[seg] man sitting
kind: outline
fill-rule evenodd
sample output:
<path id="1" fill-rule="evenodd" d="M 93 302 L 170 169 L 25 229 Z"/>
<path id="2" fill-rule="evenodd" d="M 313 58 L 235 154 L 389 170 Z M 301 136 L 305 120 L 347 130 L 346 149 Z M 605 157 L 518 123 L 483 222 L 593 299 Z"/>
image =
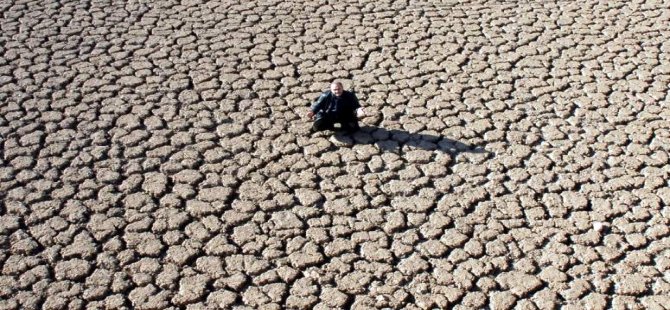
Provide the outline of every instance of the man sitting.
<path id="1" fill-rule="evenodd" d="M 335 81 L 330 86 L 330 90 L 323 93 L 310 108 L 312 110 L 306 115 L 310 118 L 316 118 L 312 127 L 314 131 L 335 130 L 334 124 L 339 123 L 342 130 L 351 133 L 356 131 L 360 128 L 358 122 L 356 111 L 361 107 L 356 96 L 352 92 L 344 91 L 343 83 Z"/>

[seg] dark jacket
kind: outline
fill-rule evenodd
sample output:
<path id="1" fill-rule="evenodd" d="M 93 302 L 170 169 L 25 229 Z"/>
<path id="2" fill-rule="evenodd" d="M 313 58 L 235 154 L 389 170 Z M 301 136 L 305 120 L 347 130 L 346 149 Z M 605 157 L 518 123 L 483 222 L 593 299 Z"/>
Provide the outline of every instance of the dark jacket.
<path id="1" fill-rule="evenodd" d="M 321 95 L 311 107 L 312 112 L 316 114 L 317 119 L 319 118 L 328 117 L 337 120 L 347 120 L 355 117 L 356 108 L 357 109 L 361 107 L 357 98 L 352 92 L 346 91 L 338 98 L 330 91 L 326 91 Z"/>

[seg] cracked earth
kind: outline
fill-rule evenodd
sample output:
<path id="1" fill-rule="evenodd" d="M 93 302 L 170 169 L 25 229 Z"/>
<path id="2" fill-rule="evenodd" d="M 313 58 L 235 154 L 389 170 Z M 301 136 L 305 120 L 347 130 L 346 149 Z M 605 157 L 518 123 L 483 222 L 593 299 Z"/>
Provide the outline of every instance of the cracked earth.
<path id="1" fill-rule="evenodd" d="M 0 1 L 0 309 L 332 309 L 336 308 L 571 309 L 663 309 L 670 304 L 670 199 L 668 150 L 670 143 L 670 4 L 666 1 L 312 1 L 50 1 Z M 364 108 L 363 129 L 353 135 L 325 132 L 310 134 L 307 105 L 336 78 L 358 95 Z"/>

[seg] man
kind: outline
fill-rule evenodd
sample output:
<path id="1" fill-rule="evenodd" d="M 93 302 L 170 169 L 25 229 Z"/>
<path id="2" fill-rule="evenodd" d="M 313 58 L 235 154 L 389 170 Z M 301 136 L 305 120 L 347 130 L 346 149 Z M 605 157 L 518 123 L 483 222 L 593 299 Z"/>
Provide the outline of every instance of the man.
<path id="1" fill-rule="evenodd" d="M 313 125 L 313 131 L 331 130 L 335 129 L 334 124 L 338 123 L 341 124 L 341 129 L 350 133 L 360 129 L 358 122 L 356 111 L 361 107 L 356 96 L 352 92 L 344 91 L 343 83 L 335 81 L 330 86 L 330 90 L 323 93 L 311 107 L 311 111 L 306 115 L 310 118 L 315 118 Z"/>

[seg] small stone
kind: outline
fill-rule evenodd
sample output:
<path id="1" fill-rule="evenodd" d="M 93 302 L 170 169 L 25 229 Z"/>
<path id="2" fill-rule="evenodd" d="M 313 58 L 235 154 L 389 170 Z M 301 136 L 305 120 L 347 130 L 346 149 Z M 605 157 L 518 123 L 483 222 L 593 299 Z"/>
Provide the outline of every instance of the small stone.
<path id="1" fill-rule="evenodd" d="M 495 279 L 503 288 L 508 289 L 515 295 L 519 297 L 527 296 L 529 294 L 542 287 L 543 283 L 535 276 L 526 274 L 519 272 L 508 272 L 500 275 Z"/>
<path id="2" fill-rule="evenodd" d="M 481 242 L 478 241 L 473 239 L 471 239 L 465 244 L 464 249 L 467 253 L 474 257 L 480 257 L 484 252 L 484 247 Z"/>
<path id="3" fill-rule="evenodd" d="M 145 175 L 143 184 L 142 185 L 142 189 L 155 197 L 162 195 L 166 191 L 167 183 L 167 178 L 163 173 L 152 172 L 154 173 L 149 173 Z"/>
<path id="4" fill-rule="evenodd" d="M 200 100 L 198 93 L 193 90 L 190 90 L 186 89 L 188 90 L 183 90 L 179 95 L 178 97 L 179 101 L 185 104 L 191 104 L 195 103 Z"/>
<path id="5" fill-rule="evenodd" d="M 340 308 L 345 306 L 349 299 L 349 297 L 347 294 L 343 293 L 338 290 L 334 288 L 323 288 L 320 297 L 323 302 L 329 306 L 333 308 Z"/>
<path id="6" fill-rule="evenodd" d="M 247 223 L 247 224 L 240 226 L 234 228 L 232 236 L 232 240 L 238 245 L 242 245 L 248 242 L 255 240 L 256 236 L 261 232 L 257 224 L 253 223 Z"/>
<path id="7" fill-rule="evenodd" d="M 636 296 L 644 294 L 648 289 L 647 284 L 648 280 L 644 277 L 640 275 L 632 274 L 634 275 L 625 275 L 618 278 L 615 282 L 615 293 L 622 295 L 631 295 Z"/>
<path id="8" fill-rule="evenodd" d="M 491 295 L 489 299 L 491 308 L 493 310 L 511 309 L 516 302 L 517 298 L 512 293 L 505 291 L 501 292 L 495 292 L 491 293 Z"/>
<path id="9" fill-rule="evenodd" d="M 642 305 L 647 309 L 665 309 L 668 307 L 666 306 L 670 304 L 670 296 L 666 295 L 655 295 L 651 296 L 646 296 L 641 298 L 642 302 Z M 598 302 L 602 303 L 599 299 Z"/>
<path id="10" fill-rule="evenodd" d="M 262 305 L 266 304 L 270 302 L 270 298 L 258 287 L 253 286 L 246 289 L 242 294 L 242 302 L 247 305 L 257 308 Z"/>
<path id="11" fill-rule="evenodd" d="M 56 264 L 55 271 L 55 275 L 56 279 L 61 280 L 78 280 L 82 279 L 87 276 L 91 268 L 90 262 L 80 259 L 76 258 L 69 260 L 65 261 L 61 261 Z"/>
<path id="12" fill-rule="evenodd" d="M 429 240 L 420 245 L 422 246 L 421 247 L 429 257 L 442 257 L 448 250 L 448 249 L 443 243 L 438 240 Z"/>
<path id="13" fill-rule="evenodd" d="M 43 307 L 43 309 L 47 310 L 66 309 L 67 307 L 68 300 L 60 296 L 48 296 L 44 302 Z"/>
<path id="14" fill-rule="evenodd" d="M 349 294 L 359 294 L 365 292 L 368 288 L 368 286 L 372 279 L 372 277 L 370 274 L 358 271 L 353 271 L 336 281 L 338 289 Z"/>
<path id="15" fill-rule="evenodd" d="M 184 265 L 190 260 L 198 254 L 198 250 L 188 247 L 180 245 L 176 245 L 168 248 L 166 256 L 167 260 L 176 264 L 180 266 Z"/>
<path id="16" fill-rule="evenodd" d="M 226 290 L 219 290 L 209 294 L 207 300 L 207 304 L 215 308 L 223 309 L 228 308 L 234 304 L 235 304 L 238 295 L 236 293 Z"/>
<path id="17" fill-rule="evenodd" d="M 221 255 L 225 256 L 233 254 L 237 252 L 237 247 L 229 243 L 226 237 L 222 235 L 218 235 L 213 238 L 206 244 L 204 249 L 207 254 L 212 255 Z"/>
<path id="18" fill-rule="evenodd" d="M 190 169 L 185 169 L 178 172 L 172 176 L 173 181 L 176 183 L 181 183 L 190 184 L 192 185 L 202 180 L 203 179 L 203 175 L 199 171 Z"/>
<path id="19" fill-rule="evenodd" d="M 96 248 L 95 243 L 92 237 L 86 232 L 82 232 L 75 237 L 72 243 L 61 250 L 62 255 L 67 258 L 79 255 L 80 257 L 89 258 L 96 255 Z"/>
<path id="20" fill-rule="evenodd" d="M 311 242 L 306 244 L 301 251 L 292 253 L 288 257 L 290 261 L 292 266 L 296 268 L 304 268 L 309 266 L 313 266 L 323 262 L 325 259 L 324 255 L 319 251 L 317 246 Z"/>
<path id="21" fill-rule="evenodd" d="M 196 275 L 189 277 L 183 278 L 179 283 L 179 289 L 177 294 L 172 300 L 175 304 L 181 305 L 193 303 L 201 299 L 204 295 L 209 278 L 203 275 Z"/>
<path id="22" fill-rule="evenodd" d="M 223 261 L 219 257 L 213 256 L 206 256 L 204 257 L 199 257 L 196 261 L 196 265 L 195 269 L 205 274 L 207 274 L 215 278 L 225 274 L 223 266 Z"/>
<path id="23" fill-rule="evenodd" d="M 290 211 L 283 211 L 279 212 L 274 212 L 270 220 L 275 224 L 275 229 L 300 229 L 304 227 L 304 223 L 300 220 L 296 214 Z"/>
<path id="24" fill-rule="evenodd" d="M 459 232 L 455 229 L 448 229 L 450 230 L 446 230 L 442 237 L 439 239 L 447 246 L 453 248 L 460 247 L 464 245 L 469 239 L 469 237 Z"/>
<path id="25" fill-rule="evenodd" d="M 125 86 L 133 87 L 134 86 L 140 85 L 143 81 L 142 79 L 134 76 L 124 76 L 120 78 L 117 81 L 118 84 Z"/>
<path id="26" fill-rule="evenodd" d="M 540 272 L 539 277 L 546 282 L 551 283 L 564 282 L 568 280 L 568 276 L 563 272 L 557 268 L 553 266 L 549 266 L 545 268 Z"/>
<path id="27" fill-rule="evenodd" d="M 222 187 L 218 187 L 206 188 L 202 189 L 198 192 L 197 199 L 206 202 L 227 202 L 227 201 L 232 193 L 231 189 L 227 187 Z"/>
<path id="28" fill-rule="evenodd" d="M 403 260 L 399 263 L 398 268 L 403 274 L 408 275 L 415 275 L 428 269 L 430 266 L 427 261 L 422 258 L 417 254 L 413 254 L 408 258 Z"/>
<path id="29" fill-rule="evenodd" d="M 281 302 L 281 301 L 285 296 L 288 291 L 288 287 L 287 284 L 283 283 L 272 283 L 270 284 L 264 285 L 262 288 L 263 292 L 269 297 L 272 302 Z"/>
<path id="30" fill-rule="evenodd" d="M 402 212 L 398 211 L 394 211 L 386 216 L 386 221 L 384 225 L 383 226 L 384 231 L 388 233 L 391 233 L 396 232 L 400 230 L 405 227 L 406 227 L 406 223 L 405 216 Z"/>
<path id="31" fill-rule="evenodd" d="M 314 306 L 318 301 L 318 297 L 314 296 L 304 296 L 306 297 L 294 296 L 292 295 L 287 298 L 286 303 L 287 308 L 292 309 L 310 309 L 314 308 Z"/>
<path id="32" fill-rule="evenodd" d="M 13 231 L 19 228 L 20 226 L 20 217 L 12 215 L 5 214 L 5 215 L 0 216 L 0 234 L 5 235 L 9 235 L 11 231 Z"/>
<path id="33" fill-rule="evenodd" d="M 587 309 L 606 309 L 607 307 L 607 296 L 602 294 L 595 293 L 591 293 L 582 299 L 583 302 Z"/>
<path id="34" fill-rule="evenodd" d="M 310 207 L 312 206 L 323 199 L 323 196 L 317 191 L 312 190 L 310 189 L 300 188 L 295 191 L 296 195 L 296 197 L 301 205 Z"/>
<path id="35" fill-rule="evenodd" d="M 197 200 L 188 200 L 186 204 L 186 210 L 192 215 L 198 217 L 204 217 L 210 215 L 219 213 L 223 208 L 224 204 L 220 203 L 215 203 L 205 202 Z"/>
<path id="36" fill-rule="evenodd" d="M 164 308 L 169 304 L 165 298 L 165 294 L 157 294 L 157 288 L 153 284 L 149 284 L 145 286 L 133 289 L 128 296 L 128 298 L 136 309 L 153 308 Z"/>
<path id="37" fill-rule="evenodd" d="M 518 307 L 520 302 L 529 301 L 529 306 L 535 304 L 540 309 L 554 309 L 560 302 L 560 296 L 554 291 L 547 287 L 533 294 L 533 303 L 531 303 L 528 299 L 518 301 L 517 305 Z"/>
<path id="38" fill-rule="evenodd" d="M 393 260 L 393 256 L 392 252 L 387 249 L 380 247 L 377 243 L 365 242 L 361 247 L 360 253 L 366 260 L 376 262 L 382 262 L 391 263 Z"/>
<path id="39" fill-rule="evenodd" d="M 577 192 L 565 192 L 561 194 L 564 206 L 568 207 L 574 210 L 584 210 L 588 205 L 588 201 L 586 197 L 582 194 Z"/>
<path id="40" fill-rule="evenodd" d="M 149 234 L 150 236 L 142 240 L 140 244 L 138 245 L 137 250 L 140 255 L 147 256 L 156 257 L 162 254 L 165 247 L 165 245 L 157 238 L 155 234 Z"/>
<path id="41" fill-rule="evenodd" d="M 335 177 L 334 183 L 338 186 L 342 188 L 359 188 L 361 187 L 363 183 L 361 179 L 357 176 L 353 175 L 343 175 L 336 178 Z"/>
<path id="42" fill-rule="evenodd" d="M 475 292 L 471 292 L 467 293 L 467 295 L 463 297 L 463 304 L 471 308 L 476 309 L 480 309 L 487 304 L 487 296 L 482 292 L 477 292 L 479 291 Z"/>
<path id="43" fill-rule="evenodd" d="M 106 297 L 105 299 L 105 304 L 107 309 L 118 309 L 123 307 L 126 303 L 126 295 L 124 294 L 116 294 Z"/>

